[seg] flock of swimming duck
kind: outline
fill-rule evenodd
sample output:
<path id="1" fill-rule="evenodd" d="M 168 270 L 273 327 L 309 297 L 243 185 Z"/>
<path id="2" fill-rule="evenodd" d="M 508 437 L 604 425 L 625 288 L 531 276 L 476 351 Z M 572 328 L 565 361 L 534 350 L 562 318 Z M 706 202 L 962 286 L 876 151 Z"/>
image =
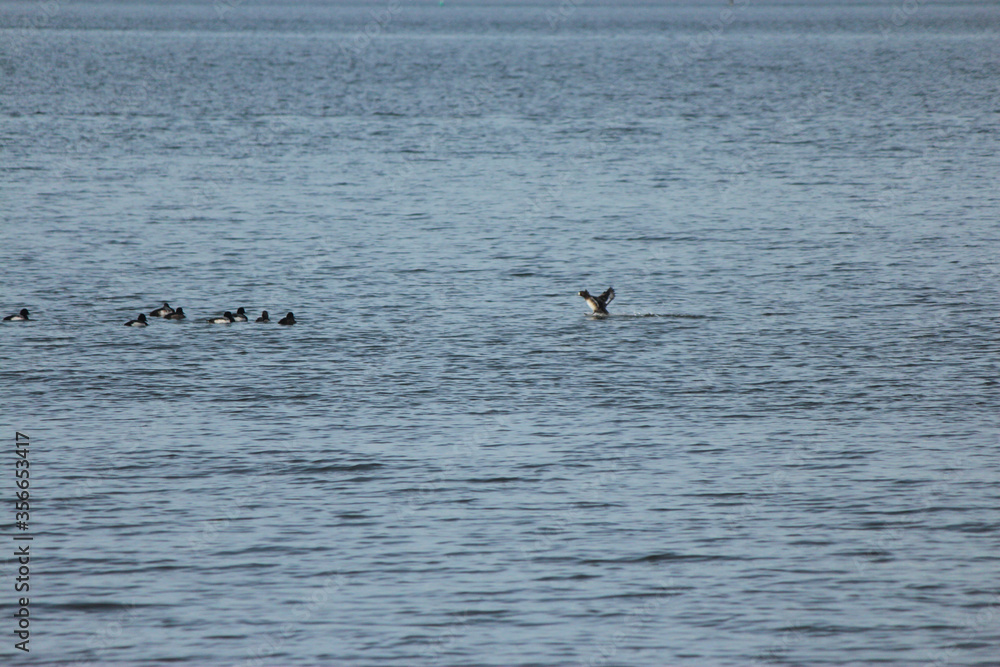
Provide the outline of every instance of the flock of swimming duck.
<path id="1" fill-rule="evenodd" d="M 244 307 L 239 307 L 235 315 L 230 311 L 225 311 L 222 317 L 207 318 L 206 322 L 214 324 L 228 324 L 236 322 L 248 322 L 249 320 Z M 149 313 L 150 317 L 158 317 L 171 320 L 187 319 L 182 307 L 174 309 L 165 301 L 163 306 Z M 139 327 L 148 326 L 146 315 L 140 313 L 136 319 L 126 322 L 125 326 Z M 288 312 L 286 316 L 277 321 L 279 325 L 294 325 L 296 321 L 292 312 Z M 260 317 L 256 318 L 255 323 L 268 323 L 272 322 L 267 311 L 263 310 Z"/>
<path id="2" fill-rule="evenodd" d="M 157 317 L 170 320 L 182 320 L 187 318 L 181 306 L 175 310 L 165 301 L 163 306 L 149 313 L 150 317 Z M 209 318 L 207 322 L 215 324 L 226 324 L 238 322 L 249 322 L 244 307 L 239 307 L 235 315 L 227 310 L 221 317 Z M 6 316 L 2 321 L 30 321 L 28 309 L 22 308 L 19 313 Z M 143 327 L 148 326 L 147 315 L 140 313 L 137 318 L 124 323 L 125 326 L 136 327 Z M 286 316 L 278 320 L 279 325 L 295 325 L 296 321 L 292 312 L 288 312 Z M 255 323 L 272 323 L 267 310 L 263 310 L 260 317 L 256 318 Z"/>
<path id="3" fill-rule="evenodd" d="M 606 307 L 614 298 L 616 292 L 610 287 L 600 295 L 591 295 L 586 289 L 577 293 L 582 296 L 595 315 L 610 315 Z M 187 318 L 182 307 L 174 309 L 165 301 L 162 307 L 156 309 L 148 314 L 152 317 L 157 317 L 170 320 L 182 320 Z M 225 311 L 222 317 L 208 318 L 207 323 L 218 324 L 226 324 L 249 321 L 244 308 L 239 306 L 235 315 L 229 311 Z M 6 316 L 2 321 L 29 321 L 29 312 L 26 308 L 22 308 L 19 313 Z M 143 327 L 148 326 L 146 314 L 140 313 L 137 318 L 126 322 L 124 326 L 137 327 Z M 292 312 L 288 312 L 286 316 L 278 320 L 278 325 L 294 325 L 296 321 Z M 272 323 L 268 313 L 265 309 L 260 317 L 256 318 L 255 323 Z"/>

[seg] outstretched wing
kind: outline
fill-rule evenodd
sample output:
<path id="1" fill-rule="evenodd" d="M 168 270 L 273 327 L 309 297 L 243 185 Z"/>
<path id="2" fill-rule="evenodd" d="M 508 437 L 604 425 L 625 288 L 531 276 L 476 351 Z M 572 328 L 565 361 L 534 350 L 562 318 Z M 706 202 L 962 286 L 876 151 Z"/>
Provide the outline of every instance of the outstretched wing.
<path id="1" fill-rule="evenodd" d="M 615 296 L 615 292 L 613 287 L 609 287 L 604 293 L 597 297 L 597 301 L 602 305 L 605 306 L 613 300 Z"/>

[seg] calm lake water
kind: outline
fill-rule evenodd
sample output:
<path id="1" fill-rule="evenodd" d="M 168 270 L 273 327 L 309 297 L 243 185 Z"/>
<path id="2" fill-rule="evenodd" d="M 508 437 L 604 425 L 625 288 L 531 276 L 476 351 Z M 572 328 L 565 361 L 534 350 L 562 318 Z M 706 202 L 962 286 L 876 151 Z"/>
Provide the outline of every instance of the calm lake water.
<path id="1" fill-rule="evenodd" d="M 1000 665 L 1000 254 L 1000 6 L 988 3 L 664 3 L 496 2 L 266 3 L 10 2 L 0 1 L 0 307 L 5 315 L 27 306 L 33 321 L 0 325 L 0 426 L 10 447 L 15 429 L 31 435 L 31 654 L 14 650 L 14 548 L 4 546 L 0 657 L 38 664 L 369 665 Z M 297 326 L 205 323 L 236 307 L 297 315 Z M 167 300 L 189 318 L 133 330 L 120 325 Z M 617 289 L 608 319 L 593 319 L 577 290 Z M 13 455 L 0 474 L 12 494 Z"/>

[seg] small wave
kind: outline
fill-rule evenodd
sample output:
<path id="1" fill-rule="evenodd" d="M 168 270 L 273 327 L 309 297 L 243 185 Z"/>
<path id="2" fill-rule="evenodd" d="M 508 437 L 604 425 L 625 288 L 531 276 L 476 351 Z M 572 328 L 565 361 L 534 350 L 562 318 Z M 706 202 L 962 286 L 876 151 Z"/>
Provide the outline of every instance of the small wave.
<path id="1" fill-rule="evenodd" d="M 681 561 L 708 562 L 717 561 L 745 560 L 743 556 L 733 556 L 718 554 L 684 554 L 672 552 L 664 552 L 640 556 L 626 557 L 614 559 L 582 559 L 581 563 L 587 565 L 599 565 L 633 563 L 651 563 Z"/>
<path id="2" fill-rule="evenodd" d="M 284 472 L 294 474 L 336 472 L 358 472 L 372 470 L 383 467 L 383 464 L 377 463 L 342 464 L 329 464 L 322 462 L 311 462 L 292 465 Z"/>
<path id="3" fill-rule="evenodd" d="M 695 319 L 710 319 L 711 316 L 695 314 L 673 313 L 615 313 L 605 316 L 601 316 L 589 315 L 593 319 L 628 319 L 651 318 Z"/>

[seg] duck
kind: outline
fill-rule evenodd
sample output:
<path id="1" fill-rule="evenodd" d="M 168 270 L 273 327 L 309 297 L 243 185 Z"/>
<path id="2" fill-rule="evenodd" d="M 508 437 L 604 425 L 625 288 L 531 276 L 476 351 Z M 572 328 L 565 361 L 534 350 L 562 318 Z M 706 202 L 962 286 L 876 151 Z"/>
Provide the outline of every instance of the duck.
<path id="1" fill-rule="evenodd" d="M 124 326 L 135 327 L 144 327 L 148 326 L 147 320 L 145 314 L 140 313 L 137 317 L 137 319 L 131 320 L 125 323 Z"/>
<path id="2" fill-rule="evenodd" d="M 26 308 L 22 308 L 19 313 L 6 316 L 3 319 L 3 321 L 29 321 L 29 312 Z"/>
<path id="3" fill-rule="evenodd" d="M 233 317 L 233 321 L 238 322 L 247 322 L 248 318 L 246 315 L 244 307 L 239 307 L 236 313 Z"/>
<path id="4" fill-rule="evenodd" d="M 222 317 L 211 318 L 207 320 L 210 323 L 215 323 L 219 324 L 226 323 L 231 323 L 235 321 L 233 316 L 230 311 L 226 311 Z"/>
<path id="5" fill-rule="evenodd" d="M 605 292 L 597 296 L 593 296 L 586 290 L 578 292 L 579 296 L 583 297 L 592 310 L 594 314 L 603 315 L 608 315 L 609 313 L 606 307 L 615 297 L 615 292 L 613 287 L 609 287 Z"/>
<path id="6" fill-rule="evenodd" d="M 292 325 L 296 323 L 296 321 L 292 312 L 288 312 L 286 316 L 282 318 L 278 321 L 278 324 L 283 325 Z"/>
<path id="7" fill-rule="evenodd" d="M 261 316 L 254 320 L 258 323 L 270 323 L 271 321 L 269 318 L 268 311 L 263 310 Z"/>
<path id="8" fill-rule="evenodd" d="M 171 308 L 167 302 L 163 302 L 163 306 L 162 307 L 150 312 L 150 316 L 157 317 L 166 317 L 175 311 Z"/>
<path id="9" fill-rule="evenodd" d="M 179 307 L 171 313 L 165 316 L 165 319 L 176 320 L 181 320 L 186 318 L 182 307 Z"/>

